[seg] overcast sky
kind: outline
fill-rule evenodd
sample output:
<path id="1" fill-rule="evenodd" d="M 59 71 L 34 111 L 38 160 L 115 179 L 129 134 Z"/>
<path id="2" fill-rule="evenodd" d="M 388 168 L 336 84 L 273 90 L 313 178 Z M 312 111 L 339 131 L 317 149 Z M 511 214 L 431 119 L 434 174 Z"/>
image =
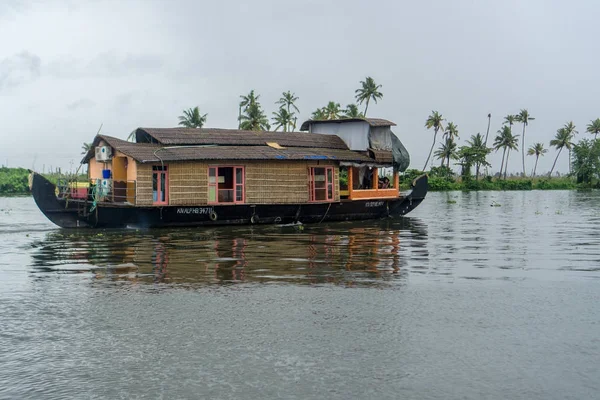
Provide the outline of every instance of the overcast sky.
<path id="1" fill-rule="evenodd" d="M 412 168 L 422 168 L 434 135 L 423 126 L 432 109 L 459 125 L 460 144 L 477 132 L 486 133 L 488 113 L 492 113 L 492 139 L 505 115 L 527 108 L 534 119 L 526 132 L 526 146 L 541 140 L 547 148 L 557 129 L 572 119 L 580 132 L 575 140 L 588 136 L 584 129 L 591 119 L 600 118 L 600 62 L 598 21 L 600 2 L 592 0 L 527 0 L 315 1 L 255 0 L 251 2 L 234 1 L 158 0 L 0 0 L 0 164 L 38 169 L 79 164 L 82 143 L 91 141 L 102 123 L 103 134 L 124 138 L 136 127 L 175 127 L 183 109 L 198 106 L 208 117 L 207 127 L 236 128 L 239 96 L 254 88 L 269 116 L 277 109 L 274 103 L 286 89 L 299 95 L 300 121 L 308 118 L 313 110 L 332 100 L 345 105 L 354 101 L 354 91 L 367 75 L 382 84 L 383 100 L 369 106 L 368 116 L 385 118 L 398 123 L 395 131 L 412 155 Z M 556 153 L 553 149 L 539 162 L 538 171 L 549 171 Z M 520 155 L 511 156 L 509 170 L 521 170 Z M 568 166 L 566 153 L 558 162 L 558 170 L 566 173 Z M 492 156 L 493 171 L 500 168 L 500 153 Z M 528 157 L 527 171 L 533 168 L 533 157 Z"/>

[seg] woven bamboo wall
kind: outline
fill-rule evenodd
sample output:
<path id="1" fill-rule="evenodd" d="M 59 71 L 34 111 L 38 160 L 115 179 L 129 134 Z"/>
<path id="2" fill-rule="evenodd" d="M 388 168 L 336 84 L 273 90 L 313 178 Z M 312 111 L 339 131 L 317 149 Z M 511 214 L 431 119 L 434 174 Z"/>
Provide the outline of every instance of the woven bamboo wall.
<path id="1" fill-rule="evenodd" d="M 281 204 L 309 202 L 308 173 L 308 168 L 316 166 L 334 166 L 334 201 L 339 201 L 339 168 L 335 166 L 333 162 L 320 161 L 318 164 L 313 162 L 297 161 L 299 162 L 254 162 L 236 163 L 235 165 L 245 166 L 245 203 L 250 204 Z M 203 205 L 208 203 L 208 164 L 197 162 L 169 163 L 169 205 Z M 152 205 L 152 165 L 137 163 L 136 205 Z"/>
<path id="2" fill-rule="evenodd" d="M 308 174 L 308 168 L 318 164 L 301 161 L 295 162 L 276 162 L 251 162 L 246 163 L 246 203 L 251 204 L 267 204 L 272 203 L 277 204 L 296 203 L 309 202 Z M 339 172 L 337 166 L 334 170 L 334 189 L 335 195 L 334 200 L 339 201 Z M 333 163 L 321 161 L 318 165 L 322 166 L 327 165 L 333 165 Z"/>
<path id="3" fill-rule="evenodd" d="M 207 164 L 198 162 L 184 162 L 180 163 L 173 163 L 169 164 L 169 205 L 203 205 L 207 204 L 208 198 L 208 168 Z"/>
<path id="4" fill-rule="evenodd" d="M 152 166 L 147 164 L 139 164 L 138 162 L 137 167 L 136 197 L 136 205 L 153 205 L 152 186 Z"/>

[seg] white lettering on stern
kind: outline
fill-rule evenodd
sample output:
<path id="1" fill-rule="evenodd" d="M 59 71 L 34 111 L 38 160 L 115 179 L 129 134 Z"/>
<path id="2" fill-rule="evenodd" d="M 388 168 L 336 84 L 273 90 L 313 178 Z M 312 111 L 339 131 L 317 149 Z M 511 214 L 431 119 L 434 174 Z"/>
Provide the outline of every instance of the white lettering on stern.
<path id="1" fill-rule="evenodd" d="M 384 205 L 384 201 L 370 201 L 365 203 L 365 207 L 379 207 Z"/>
<path id="2" fill-rule="evenodd" d="M 177 214 L 209 214 L 213 211 L 213 207 L 197 207 L 193 208 L 177 208 Z"/>

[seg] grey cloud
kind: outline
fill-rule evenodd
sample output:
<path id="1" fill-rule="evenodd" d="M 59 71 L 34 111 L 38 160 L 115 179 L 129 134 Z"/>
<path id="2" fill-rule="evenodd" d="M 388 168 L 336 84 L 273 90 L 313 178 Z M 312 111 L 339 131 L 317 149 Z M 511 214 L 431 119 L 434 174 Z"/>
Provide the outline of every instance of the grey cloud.
<path id="1" fill-rule="evenodd" d="M 111 78 L 142 75 L 159 71 L 164 67 L 164 61 L 160 56 L 151 54 L 123 54 L 113 51 L 108 51 L 97 54 L 92 60 L 86 61 L 81 59 L 68 57 L 52 63 L 48 67 L 49 73 L 54 76 L 67 79 L 72 78 L 99 77 L 102 78 Z"/>
<path id="2" fill-rule="evenodd" d="M 25 84 L 38 78 L 41 73 L 41 60 L 39 56 L 24 51 L 11 57 L 6 58 L 0 61 L 0 91 Z"/>
<path id="3" fill-rule="evenodd" d="M 87 109 L 92 107 L 96 105 L 96 104 L 93 100 L 86 98 L 82 98 L 78 100 L 67 105 L 67 109 L 74 111 L 80 109 Z"/>

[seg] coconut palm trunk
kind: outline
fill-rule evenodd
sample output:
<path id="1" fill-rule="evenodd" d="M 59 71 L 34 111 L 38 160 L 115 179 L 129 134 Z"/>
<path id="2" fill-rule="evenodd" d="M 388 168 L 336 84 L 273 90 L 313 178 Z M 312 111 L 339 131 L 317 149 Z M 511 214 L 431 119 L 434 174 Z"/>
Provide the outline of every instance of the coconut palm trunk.
<path id="1" fill-rule="evenodd" d="M 428 164 L 435 145 L 438 131 L 438 128 L 435 128 L 434 131 L 434 139 L 428 156 L 424 167 L 423 170 L 424 172 L 426 169 Z M 368 107 L 368 104 L 367 105 Z"/>
<path id="2" fill-rule="evenodd" d="M 238 117 L 238 129 L 240 129 L 241 125 L 241 113 L 242 107 L 240 104 L 239 108 Z"/>
<path id="3" fill-rule="evenodd" d="M 506 180 L 507 174 L 507 170 L 508 164 L 510 153 L 510 149 L 509 147 L 507 154 L 505 166 L 504 173 L 504 180 Z"/>
<path id="4" fill-rule="evenodd" d="M 506 151 L 506 147 L 504 147 L 503 152 L 501 166 L 500 173 L 500 177 L 502 177 L 503 170 L 505 158 Z"/>
<path id="5" fill-rule="evenodd" d="M 549 177 L 553 176 L 552 175 L 552 173 L 554 169 L 559 156 L 560 156 L 562 149 L 562 147 L 561 147 L 558 152 L 557 157 L 556 157 L 551 170 L 549 174 Z"/>
<path id="6" fill-rule="evenodd" d="M 532 176 L 536 177 L 535 176 L 537 167 L 539 156 L 539 154 L 536 154 L 536 159 L 534 167 Z"/>
<path id="7" fill-rule="evenodd" d="M 492 113 L 488 114 L 488 125 L 485 140 L 485 145 L 487 148 L 487 142 L 490 128 L 491 120 L 491 114 Z"/>
<path id="8" fill-rule="evenodd" d="M 523 126 L 522 145 L 521 147 L 522 151 L 522 159 L 523 173 L 523 177 L 526 177 L 525 164 L 524 159 L 525 161 L 525 153 L 524 155 L 525 147 L 525 136 L 526 124 L 527 123 L 523 122 Z"/>
<path id="9" fill-rule="evenodd" d="M 368 98 L 367 97 L 365 110 L 364 113 L 365 118 L 367 114 L 368 105 L 369 107 L 369 102 L 370 98 Z"/>

